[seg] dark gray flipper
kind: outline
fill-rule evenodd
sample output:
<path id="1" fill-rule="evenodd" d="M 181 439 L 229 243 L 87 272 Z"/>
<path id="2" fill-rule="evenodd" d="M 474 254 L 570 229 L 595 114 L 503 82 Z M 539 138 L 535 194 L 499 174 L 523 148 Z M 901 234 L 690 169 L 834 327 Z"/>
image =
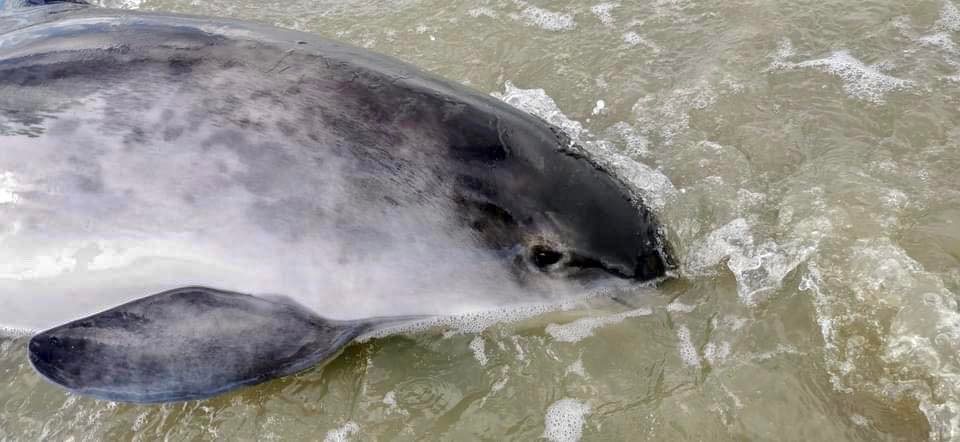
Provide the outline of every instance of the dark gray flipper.
<path id="1" fill-rule="evenodd" d="M 30 360 L 38 372 L 51 381 L 75 392 L 109 400 L 143 403 L 153 403 L 207 398 L 243 386 L 255 384 L 303 370 L 330 359 L 357 336 L 384 322 L 396 322 L 389 318 L 354 321 L 333 321 L 322 318 L 296 305 L 274 302 L 248 295 L 200 287 L 188 287 L 156 294 L 38 334 L 29 343 Z"/>

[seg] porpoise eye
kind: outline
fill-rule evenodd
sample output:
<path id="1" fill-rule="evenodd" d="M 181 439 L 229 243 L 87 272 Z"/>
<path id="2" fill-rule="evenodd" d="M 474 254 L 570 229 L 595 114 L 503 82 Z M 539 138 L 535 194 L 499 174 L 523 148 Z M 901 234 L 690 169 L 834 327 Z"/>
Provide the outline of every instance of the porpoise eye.
<path id="1" fill-rule="evenodd" d="M 50 337 L 49 340 L 49 344 L 50 344 L 54 346 L 59 346 L 60 342 L 60 340 L 56 337 Z"/>
<path id="2" fill-rule="evenodd" d="M 542 269 L 559 262 L 563 257 L 563 253 L 551 249 L 547 247 L 538 245 L 531 248 L 531 259 L 536 266 Z"/>

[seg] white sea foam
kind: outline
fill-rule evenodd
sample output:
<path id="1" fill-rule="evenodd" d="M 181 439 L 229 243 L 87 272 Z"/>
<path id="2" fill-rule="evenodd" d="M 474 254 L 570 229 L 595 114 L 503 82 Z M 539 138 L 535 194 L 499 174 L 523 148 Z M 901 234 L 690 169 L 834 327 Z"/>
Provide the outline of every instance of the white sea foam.
<path id="1" fill-rule="evenodd" d="M 837 76 L 844 81 L 844 90 L 853 97 L 877 103 L 882 103 L 886 94 L 892 91 L 905 89 L 913 86 L 913 81 L 898 78 L 882 73 L 878 65 L 868 65 L 855 58 L 846 51 L 835 51 L 828 57 L 800 62 L 795 65 L 801 68 L 813 67 Z"/>
<path id="2" fill-rule="evenodd" d="M 947 289 L 940 277 L 927 271 L 901 248 L 886 238 L 873 238 L 856 241 L 845 254 L 834 258 L 845 262 L 844 266 L 830 265 L 830 257 L 820 257 L 825 263 L 810 262 L 799 287 L 813 296 L 813 305 L 824 343 L 824 357 L 833 387 L 840 392 L 867 392 L 888 398 L 909 397 L 915 399 L 931 426 L 930 440 L 954 440 L 960 436 L 960 403 L 955 398 L 960 397 L 960 376 L 956 368 L 956 356 L 960 351 L 960 319 L 956 294 Z M 867 370 L 876 370 L 876 366 L 863 362 L 871 359 L 882 361 L 883 375 L 867 374 Z M 882 342 L 882 347 L 875 351 L 868 342 Z"/>
<path id="3" fill-rule="evenodd" d="M 700 357 L 695 347 L 692 342 L 689 329 L 686 326 L 682 325 L 677 327 L 676 332 L 678 340 L 678 348 L 681 359 L 687 366 L 698 368 L 700 367 Z"/>
<path id="4" fill-rule="evenodd" d="M 593 115 L 599 115 L 605 111 L 606 104 L 604 100 L 597 100 L 596 104 L 591 113 Z"/>
<path id="5" fill-rule="evenodd" d="M 517 18 L 522 20 L 526 24 L 550 31 L 561 31 L 574 29 L 577 25 L 572 14 L 557 12 L 530 5 L 527 5 L 520 13 Z"/>
<path id="6" fill-rule="evenodd" d="M 354 421 L 349 421 L 337 429 L 328 431 L 325 436 L 324 442 L 347 442 L 350 440 L 351 436 L 359 432 L 360 428 Z"/>
<path id="7" fill-rule="evenodd" d="M 720 364 L 726 360 L 729 356 L 731 351 L 731 347 L 729 342 L 708 342 L 704 349 L 704 359 L 711 365 L 715 366 Z"/>
<path id="8" fill-rule="evenodd" d="M 666 310 L 669 312 L 678 313 L 691 313 L 696 309 L 697 305 L 691 305 L 685 304 L 675 300 L 666 306 Z"/>
<path id="9" fill-rule="evenodd" d="M 612 15 L 612 11 L 620 6 L 621 3 L 607 2 L 594 5 L 590 8 L 591 13 L 597 17 L 601 22 L 603 24 L 607 26 L 612 26 L 615 20 Z"/>
<path id="10" fill-rule="evenodd" d="M 488 7 L 479 7 L 471 9 L 466 13 L 472 17 L 479 17 L 484 16 L 490 18 L 496 18 L 497 14 L 494 10 Z"/>
<path id="11" fill-rule="evenodd" d="M 582 356 L 581 356 L 572 364 L 565 369 L 565 374 L 569 375 L 571 374 L 579 376 L 582 378 L 587 378 L 589 377 L 585 370 L 583 363 Z"/>
<path id="12" fill-rule="evenodd" d="M 852 97 L 878 104 L 883 103 L 887 94 L 893 91 L 908 89 L 914 85 L 913 81 L 892 76 L 882 72 L 886 63 L 880 63 L 869 65 L 854 57 L 846 50 L 836 50 L 826 57 L 791 63 L 789 59 L 796 55 L 790 40 L 783 40 L 774 56 L 768 71 L 788 70 L 810 68 L 816 69 L 837 76 L 843 83 L 843 90 Z"/>
<path id="13" fill-rule="evenodd" d="M 611 138 L 619 138 L 626 147 L 624 153 L 631 158 L 640 158 L 650 155 L 649 146 L 649 140 L 634 127 L 625 122 L 618 122 L 612 126 L 606 131 L 610 133 Z"/>
<path id="14" fill-rule="evenodd" d="M 656 211 L 665 205 L 666 200 L 672 197 L 676 191 L 669 179 L 662 173 L 653 169 L 619 150 L 609 141 L 604 140 L 594 141 L 591 133 L 579 122 L 571 119 L 564 114 L 552 98 L 542 89 L 520 89 L 507 80 L 504 93 L 493 92 L 492 95 L 524 111 L 539 117 L 561 129 L 570 136 L 575 145 L 571 149 L 578 149 L 611 171 L 641 197 L 645 204 Z M 646 152 L 646 139 L 624 123 L 614 126 L 613 130 L 625 138 L 628 145 L 627 153 Z"/>
<path id="15" fill-rule="evenodd" d="M 569 323 L 560 325 L 556 324 L 549 324 L 546 328 L 546 332 L 556 340 L 562 342 L 577 342 L 585 338 L 593 335 L 594 331 L 598 328 L 621 322 L 628 318 L 652 315 L 653 311 L 647 308 L 642 308 L 615 314 L 598 317 L 591 317 L 579 319 Z"/>
<path id="16" fill-rule="evenodd" d="M 738 295 L 745 304 L 754 304 L 771 291 L 780 288 L 784 277 L 817 250 L 820 240 L 832 230 L 830 222 L 824 217 L 812 217 L 799 222 L 794 226 L 792 238 L 779 244 L 772 240 L 758 241 L 752 231 L 752 225 L 744 218 L 738 218 L 715 230 L 691 247 L 691 253 L 687 256 L 685 270 L 692 274 L 709 274 L 712 268 L 724 261 L 737 280 Z"/>
<path id="17" fill-rule="evenodd" d="M 0 327 L 0 338 L 16 338 L 29 336 L 35 334 L 40 330 L 34 330 L 22 328 Z"/>
<path id="18" fill-rule="evenodd" d="M 405 410 L 400 407 L 396 398 L 396 392 L 392 390 L 383 395 L 382 403 L 387 406 L 386 413 L 389 414 L 396 414 L 404 416 L 408 416 L 409 412 Z"/>
<path id="19" fill-rule="evenodd" d="M 950 35 L 946 32 L 939 32 L 937 33 L 916 37 L 916 39 L 920 44 L 939 48 L 947 52 L 952 53 L 957 52 L 957 48 Z"/>
<path id="20" fill-rule="evenodd" d="M 624 43 L 630 47 L 634 47 L 640 45 L 644 46 L 648 48 L 655 54 L 660 52 L 660 47 L 654 43 L 643 37 L 638 33 L 633 31 L 629 31 L 624 33 L 622 37 Z"/>
<path id="21" fill-rule="evenodd" d="M 688 85 L 666 92 L 644 96 L 635 103 L 632 110 L 639 126 L 644 134 L 656 134 L 661 138 L 664 144 L 672 145 L 676 138 L 686 132 L 689 128 L 691 111 L 704 110 L 713 105 L 718 99 L 720 95 L 707 78 L 702 78 Z"/>
<path id="22" fill-rule="evenodd" d="M 479 363 L 481 367 L 485 367 L 488 363 L 488 359 L 485 352 L 485 342 L 482 336 L 477 335 L 470 343 L 469 347 L 473 353 L 475 358 Z"/>
<path id="23" fill-rule="evenodd" d="M 943 5 L 938 19 L 935 25 L 939 29 L 949 32 L 960 32 L 960 9 L 950 0 L 942 0 Z"/>
<path id="24" fill-rule="evenodd" d="M 539 117 L 551 124 L 561 129 L 574 140 L 578 140 L 585 130 L 582 124 L 567 117 L 560 109 L 554 100 L 542 88 L 523 89 L 515 86 L 509 79 L 504 85 L 504 93 L 494 92 L 491 95 L 521 110 Z"/>
<path id="25" fill-rule="evenodd" d="M 585 404 L 574 399 L 566 398 L 553 403 L 548 409 L 545 418 L 545 429 L 542 436 L 552 442 L 575 442 L 581 439 L 586 418 L 590 412 L 590 408 Z"/>

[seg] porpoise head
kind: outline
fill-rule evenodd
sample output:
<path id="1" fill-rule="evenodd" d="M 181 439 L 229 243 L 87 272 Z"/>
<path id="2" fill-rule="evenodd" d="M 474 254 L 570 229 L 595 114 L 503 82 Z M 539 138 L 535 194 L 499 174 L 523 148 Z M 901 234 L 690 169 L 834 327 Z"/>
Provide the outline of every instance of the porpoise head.
<path id="1" fill-rule="evenodd" d="M 611 276 L 639 281 L 648 281 L 662 279 L 673 266 L 669 250 L 654 216 L 640 198 L 618 179 L 588 157 L 559 130 L 530 115 L 504 111 L 496 121 L 466 115 L 453 126 L 460 129 L 448 135 L 451 155 L 460 163 L 456 197 L 464 220 L 488 246 L 511 255 L 518 276 L 521 280 L 532 281 L 543 278 L 562 278 L 585 280 Z"/>

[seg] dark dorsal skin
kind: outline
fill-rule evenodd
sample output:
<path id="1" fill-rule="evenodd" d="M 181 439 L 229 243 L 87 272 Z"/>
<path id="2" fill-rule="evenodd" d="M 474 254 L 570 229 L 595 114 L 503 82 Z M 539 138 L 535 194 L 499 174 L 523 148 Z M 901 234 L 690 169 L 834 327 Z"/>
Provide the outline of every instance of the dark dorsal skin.
<path id="1" fill-rule="evenodd" d="M 240 387 L 295 373 L 331 358 L 354 338 L 382 321 L 376 319 L 344 322 L 326 320 L 296 305 L 274 302 L 252 296 L 200 287 L 188 287 L 146 297 L 89 317 L 77 320 L 34 336 L 29 343 L 30 359 L 37 371 L 51 381 L 77 393 L 110 400 L 143 403 L 155 403 L 206 398 Z"/>
<path id="2" fill-rule="evenodd" d="M 281 293 L 295 298 L 330 322 L 301 309 L 227 291 L 185 288 L 142 299 L 37 335 L 30 343 L 31 360 L 42 375 L 71 390 L 116 401 L 155 402 L 201 398 L 297 371 L 328 359 L 378 317 L 393 315 L 443 315 L 583 291 L 587 286 L 612 280 L 648 281 L 662 279 L 673 266 L 656 219 L 634 192 L 584 155 L 557 128 L 490 97 L 430 75 L 396 60 L 302 33 L 230 20 L 100 9 L 73 4 L 53 4 L 0 14 L 0 269 L 0 325 L 44 329 L 148 294 L 188 285 L 210 286 L 245 293 Z"/>

